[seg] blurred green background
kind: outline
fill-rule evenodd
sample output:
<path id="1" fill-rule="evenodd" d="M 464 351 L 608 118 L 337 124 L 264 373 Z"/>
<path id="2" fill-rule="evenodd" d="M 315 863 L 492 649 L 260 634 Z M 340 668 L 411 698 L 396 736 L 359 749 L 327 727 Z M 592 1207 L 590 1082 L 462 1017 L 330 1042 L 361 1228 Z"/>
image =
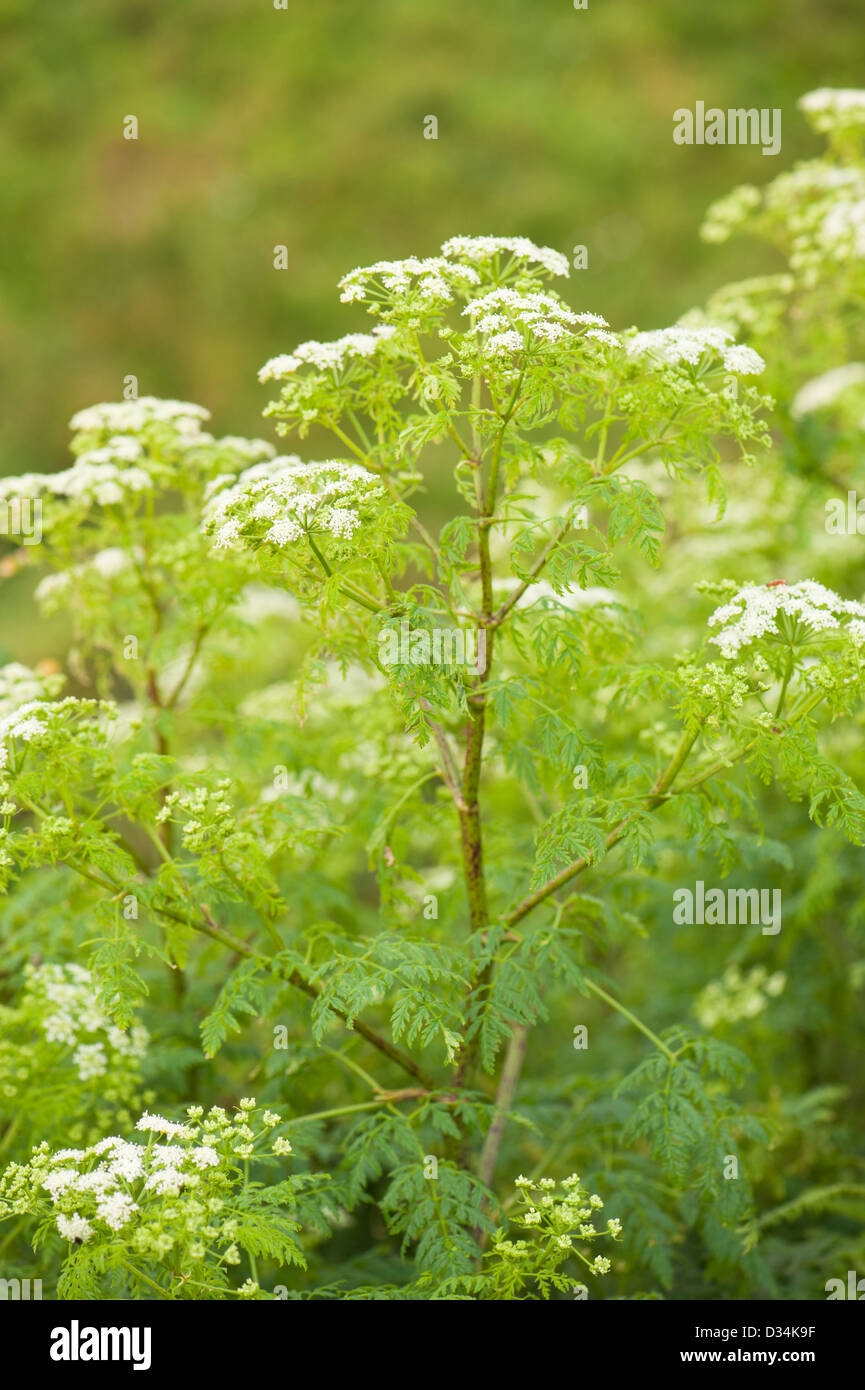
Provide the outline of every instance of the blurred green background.
<path id="1" fill-rule="evenodd" d="M 743 179 L 763 182 L 820 147 L 794 108 L 798 95 L 818 85 L 861 85 L 862 0 L 590 0 L 585 11 L 564 0 L 292 0 L 283 11 L 264 0 L 0 0 L 0 71 L 3 261 L 0 289 L 0 474 L 67 466 L 67 420 L 83 404 L 120 398 L 124 376 L 136 375 L 140 392 L 196 400 L 213 411 L 218 432 L 271 433 L 258 419 L 269 393 L 255 379 L 263 360 L 307 337 L 328 338 L 363 326 L 361 310 L 340 305 L 334 283 L 345 270 L 378 258 L 431 253 L 453 233 L 524 234 L 567 252 L 585 243 L 590 268 L 573 273 L 568 293 L 575 305 L 603 312 L 616 327 L 669 323 L 723 281 L 770 268 L 770 253 L 758 247 L 701 245 L 697 232 L 706 203 Z M 778 158 L 764 157 L 758 147 L 680 147 L 672 141 L 672 112 L 699 99 L 717 106 L 782 107 L 784 145 Z M 0 648 L 23 635 L 22 660 L 40 655 L 24 575 L 0 584 Z M 139 119 L 138 141 L 122 138 L 126 115 Z M 424 139 L 424 116 L 438 117 L 438 140 Z M 272 266 L 276 244 L 288 247 L 288 270 Z"/>

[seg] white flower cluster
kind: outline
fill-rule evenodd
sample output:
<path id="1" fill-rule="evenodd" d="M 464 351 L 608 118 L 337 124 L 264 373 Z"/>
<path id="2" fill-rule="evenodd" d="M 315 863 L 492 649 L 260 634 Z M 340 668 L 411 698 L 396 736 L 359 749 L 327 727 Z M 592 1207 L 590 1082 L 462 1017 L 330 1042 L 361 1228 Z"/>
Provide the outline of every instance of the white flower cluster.
<path id="1" fill-rule="evenodd" d="M 865 259 L 865 196 L 838 201 L 826 214 L 821 225 L 818 239 L 821 245 L 839 260 L 852 259 L 856 260 Z"/>
<path id="2" fill-rule="evenodd" d="M 276 546 L 287 546 L 309 532 L 324 533 L 341 540 L 352 537 L 362 524 L 361 510 L 384 499 L 385 491 L 373 474 L 361 466 L 338 461 L 302 463 L 294 456 L 284 456 L 246 470 L 233 484 L 218 491 L 207 501 L 201 529 L 214 536 L 214 545 L 219 548 L 231 547 L 242 541 L 245 528 L 260 522 L 264 528 L 259 538 Z"/>
<path id="3" fill-rule="evenodd" d="M 96 404 L 77 413 L 70 423 L 76 434 L 71 446 L 76 459 L 70 468 L 54 473 L 36 473 L 0 478 L 0 502 L 9 498 L 34 499 L 49 495 L 84 504 L 106 507 L 123 504 L 175 478 L 179 458 L 193 476 L 203 467 L 207 473 L 224 464 L 225 453 L 239 467 L 274 457 L 275 449 L 267 441 L 230 436 L 218 440 L 200 428 L 209 414 L 202 406 L 145 396 L 136 401 Z M 161 426 L 154 438 L 149 426 Z"/>
<path id="4" fill-rule="evenodd" d="M 260 439 L 249 439 L 238 436 L 224 436 L 214 441 L 218 448 L 228 450 L 249 464 L 273 458 L 277 452 L 274 446 L 267 441 Z"/>
<path id="5" fill-rule="evenodd" d="M 108 403 L 100 403 L 77 412 L 70 421 L 70 429 L 75 432 L 106 431 L 121 433 L 135 433 L 155 422 L 170 424 L 181 433 L 198 433 L 200 422 L 210 418 L 210 413 L 204 408 L 192 403 L 145 396 L 136 400 Z"/>
<path id="6" fill-rule="evenodd" d="M 724 657 L 733 657 L 744 647 L 764 636 L 779 636 L 778 620 L 783 614 L 814 631 L 823 631 L 843 628 L 857 645 L 865 641 L 865 604 L 852 600 L 846 600 L 813 579 L 794 584 L 746 585 L 728 602 L 716 609 L 708 619 L 709 626 L 720 628 L 709 639 L 720 648 Z"/>
<path id="7" fill-rule="evenodd" d="M 766 209 L 789 245 L 790 267 L 802 275 L 807 286 L 813 285 L 837 268 L 838 263 L 856 262 L 865 258 L 865 177 L 861 167 L 835 164 L 825 161 L 811 161 L 776 179 L 766 192 Z"/>
<path id="8" fill-rule="evenodd" d="M 703 1027 L 711 1029 L 721 1022 L 732 1023 L 754 1018 L 765 1010 L 770 999 L 781 995 L 786 985 L 786 975 L 782 972 L 775 972 L 770 976 L 764 966 L 755 966 L 744 975 L 738 966 L 730 966 L 719 980 L 714 980 L 705 986 L 696 999 L 694 1009 Z"/>
<path id="9" fill-rule="evenodd" d="M 677 366 L 684 364 L 697 365 L 707 353 L 720 354 L 723 367 L 735 375 L 757 375 L 766 368 L 762 357 L 752 349 L 732 342 L 733 334 L 719 326 L 696 328 L 675 325 L 669 328 L 636 333 L 626 344 L 628 355 L 635 357 L 647 357 L 668 365 Z"/>
<path id="10" fill-rule="evenodd" d="M 440 249 L 444 256 L 460 260 L 467 260 L 477 264 L 489 264 L 505 252 L 516 260 L 525 261 L 538 265 L 553 275 L 569 275 L 568 261 L 565 256 L 549 247 L 539 247 L 526 237 L 459 236 L 448 239 Z"/>
<path id="11" fill-rule="evenodd" d="M 10 754 L 8 744 L 11 739 L 21 739 L 27 743 L 46 732 L 48 726 L 38 715 L 50 707 L 41 697 L 58 693 L 63 683 L 62 677 L 42 677 L 19 663 L 9 663 L 0 669 L 0 812 L 12 814 L 15 804 L 7 800 L 10 790 L 7 772 Z M 9 864 L 10 860 L 3 844 L 8 832 L 0 830 L 0 865 Z"/>
<path id="12" fill-rule="evenodd" d="M 808 117 L 814 129 L 821 133 L 828 133 L 839 127 L 865 129 L 865 89 L 836 89 L 824 87 L 807 93 L 800 98 L 798 104 L 800 108 Z"/>
<path id="13" fill-rule="evenodd" d="M 92 501 L 104 506 L 121 503 L 128 493 L 137 493 L 152 488 L 152 481 L 145 469 L 135 466 L 143 454 L 141 444 L 130 436 L 112 436 L 107 444 L 81 454 L 70 468 L 53 474 L 32 474 L 4 478 L 0 484 L 0 497 L 36 497 L 47 493 L 76 500 Z"/>
<path id="14" fill-rule="evenodd" d="M 283 354 L 271 359 L 259 370 L 258 381 L 280 380 L 295 373 L 301 366 L 310 365 L 320 370 L 338 372 L 352 359 L 371 357 L 381 343 L 397 332 L 391 325 L 377 325 L 370 334 L 350 334 L 331 342 L 308 341 L 299 345 L 291 354 Z"/>
<path id="15" fill-rule="evenodd" d="M 268 441 L 234 436 L 219 438 L 202 429 L 202 422 L 209 418 L 209 411 L 196 404 L 143 396 L 139 400 L 100 404 L 78 412 L 70 423 L 76 435 L 71 447 L 75 453 L 97 440 L 102 447 L 91 447 L 80 453 L 76 466 L 63 474 L 49 476 L 44 488 L 75 496 L 82 488 L 89 490 L 88 474 L 82 474 L 82 467 L 137 465 L 152 476 L 147 483 L 135 476 L 117 479 L 108 474 L 101 480 L 105 486 L 95 500 L 105 505 L 120 500 L 110 483 L 139 490 L 165 480 L 180 459 L 189 470 L 206 467 L 227 453 L 239 467 L 272 458 L 276 451 Z"/>
<path id="16" fill-rule="evenodd" d="M 142 1221 L 159 1217 L 158 1199 L 188 1193 L 193 1202 L 182 1214 L 176 1206 L 164 1210 L 170 1225 L 183 1215 L 199 1226 L 201 1239 L 234 1239 L 234 1222 L 211 1224 L 225 1203 L 216 1193 L 228 1187 L 238 1162 L 252 1157 L 256 1142 L 266 1136 L 273 1153 L 291 1154 L 291 1144 L 281 1138 L 271 1141 L 270 1131 L 281 1122 L 279 1115 L 267 1110 L 260 1118 L 261 1127 L 256 1134 L 251 1127 L 256 1102 L 244 1098 L 232 1120 L 221 1107 L 213 1107 L 204 1119 L 202 1107 L 189 1107 L 189 1122 L 182 1125 L 145 1111 L 134 1128 L 150 1136 L 146 1144 L 111 1135 L 86 1148 L 65 1148 L 51 1152 L 46 1142 L 36 1148 L 26 1168 L 12 1163 L 2 1180 L 3 1196 L 15 1211 L 32 1211 L 34 1198 L 47 1193 L 59 1233 L 67 1240 L 85 1243 L 99 1235 L 123 1230 L 138 1212 Z M 152 1226 L 139 1231 L 140 1248 L 159 1254 L 169 1251 L 175 1242 L 173 1236 L 154 1235 Z M 154 1135 L 163 1136 L 168 1142 L 155 1142 Z"/>
<path id="17" fill-rule="evenodd" d="M 420 304 L 446 304 L 452 302 L 456 293 L 480 282 L 480 276 L 475 269 L 441 257 L 422 258 L 410 257 L 402 260 L 377 262 L 370 266 L 357 268 L 346 274 L 339 282 L 341 302 L 363 301 L 373 295 L 377 281 L 390 294 L 416 297 Z"/>
<path id="18" fill-rule="evenodd" d="M 90 1208 L 86 1217 L 76 1210 L 70 1214 L 61 1212 L 56 1217 L 57 1230 L 67 1239 L 85 1242 L 94 1234 L 93 1222 L 100 1222 L 118 1232 L 140 1208 L 130 1189 L 131 1185 L 141 1182 L 141 1191 L 151 1191 L 159 1195 L 177 1195 L 183 1187 L 198 1185 L 197 1174 L 207 1168 L 219 1166 L 220 1156 L 216 1150 L 207 1145 L 186 1148 L 169 1144 L 147 1146 L 111 1136 L 84 1150 L 69 1149 L 53 1154 L 53 1165 L 42 1179 L 41 1185 L 55 1204 L 72 1202 Z"/>
<path id="19" fill-rule="evenodd" d="M 130 437 L 113 437 L 106 446 L 83 453 L 71 468 L 52 474 L 30 474 L 6 477 L 0 480 L 0 501 L 11 497 L 34 498 L 47 494 L 98 503 L 105 506 L 121 503 L 128 493 L 137 493 L 152 488 L 151 478 L 142 468 L 130 466 L 130 460 L 138 458 L 142 452 L 139 444 Z"/>
<path id="20" fill-rule="evenodd" d="M 509 288 L 500 288 L 469 302 L 461 313 L 476 316 L 470 333 L 484 339 L 483 351 L 489 356 L 509 355 L 524 348 L 528 337 L 543 343 L 556 343 L 582 326 L 586 335 L 618 345 L 618 339 L 610 332 L 605 319 L 594 313 L 576 313 L 553 295 L 537 292 L 522 292 Z"/>
<path id="21" fill-rule="evenodd" d="M 709 208 L 702 235 L 710 241 L 725 241 L 733 231 L 750 226 L 759 236 L 787 248 L 790 267 L 808 288 L 837 275 L 839 264 L 865 260 L 865 180 L 860 160 L 848 159 L 849 147 L 865 139 L 865 90 L 823 88 L 805 95 L 798 103 L 813 127 L 828 137 L 832 149 L 826 158 L 805 162 L 779 176 L 762 191 L 751 185 L 741 186 Z M 840 286 L 842 298 L 846 287 Z"/>
<path id="22" fill-rule="evenodd" d="M 74 1064 L 82 1081 L 105 1075 L 123 1061 L 139 1061 L 144 1056 L 149 1042 L 149 1033 L 142 1025 L 136 1025 L 126 1032 L 113 1024 L 99 1003 L 96 988 L 89 970 L 77 965 L 48 963 L 26 969 L 27 982 L 21 1006 L 35 1014 L 47 1041 L 71 1049 Z"/>
<path id="23" fill-rule="evenodd" d="M 0 718 L 0 750 L 9 739 L 19 739 L 25 742 L 30 742 L 47 732 L 48 724 L 38 716 L 49 713 L 51 707 L 49 703 L 39 700 L 25 702 L 12 712 Z M 5 765 L 5 759 L 1 765 Z"/>
<path id="24" fill-rule="evenodd" d="M 128 435 L 114 435 L 102 449 L 90 449 L 78 456 L 71 468 L 64 468 L 63 473 L 46 474 L 45 491 L 60 497 L 99 503 L 103 507 L 118 505 L 129 492 L 146 492 L 154 483 L 144 468 L 134 467 L 144 452 L 139 442 Z"/>
<path id="25" fill-rule="evenodd" d="M 19 663 L 10 663 L 0 668 L 0 719 L 18 710 L 24 704 L 43 696 L 46 692 L 46 680 L 27 667 Z"/>
<path id="26" fill-rule="evenodd" d="M 128 551 L 120 547 L 110 547 L 97 552 L 85 562 L 69 569 L 45 576 L 36 587 L 33 595 L 38 602 L 47 602 L 67 593 L 70 589 L 77 590 L 81 580 L 88 574 L 94 574 L 105 580 L 113 580 L 132 566 L 132 557 Z"/>

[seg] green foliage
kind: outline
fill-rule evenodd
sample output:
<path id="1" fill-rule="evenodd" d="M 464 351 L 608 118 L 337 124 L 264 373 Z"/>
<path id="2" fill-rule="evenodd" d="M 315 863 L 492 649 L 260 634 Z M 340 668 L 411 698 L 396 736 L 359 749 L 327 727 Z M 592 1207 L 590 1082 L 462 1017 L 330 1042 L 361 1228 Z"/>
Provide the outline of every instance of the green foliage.
<path id="1" fill-rule="evenodd" d="M 830 117 L 818 225 L 797 173 L 712 215 L 715 228 L 741 221 L 790 253 L 783 308 L 740 289 L 667 329 L 618 331 L 553 288 L 569 271 L 563 254 L 520 237 L 452 237 L 434 257 L 377 262 L 342 278 L 342 301 L 372 317 L 371 331 L 302 345 L 263 366 L 277 432 L 322 453 L 314 463 L 255 439 L 211 436 L 199 406 L 149 397 L 93 407 L 74 417 L 71 469 L 4 480 L 1 493 L 45 503 L 38 598 L 48 612 L 71 610 L 76 642 L 65 673 L 10 663 L 0 670 L 0 866 L 9 922 L 0 1075 L 3 1240 L 60 1298 L 506 1300 L 572 1298 L 587 1268 L 591 1297 L 813 1297 L 862 1246 L 862 1144 L 846 1108 L 859 1104 L 862 964 L 858 849 L 865 841 L 861 738 L 865 613 L 856 556 L 822 525 L 834 465 L 853 478 L 858 405 L 797 378 L 796 341 L 808 334 L 807 370 L 840 366 L 819 305 L 858 302 L 855 256 L 818 256 L 823 227 L 863 176 L 850 100 Z M 721 917 L 672 911 L 683 883 L 746 907 Z M 811 471 L 790 463 L 821 398 L 830 414 Z M 443 524 L 428 498 L 448 483 L 451 507 Z M 784 911 L 764 917 L 764 893 L 783 895 Z"/>

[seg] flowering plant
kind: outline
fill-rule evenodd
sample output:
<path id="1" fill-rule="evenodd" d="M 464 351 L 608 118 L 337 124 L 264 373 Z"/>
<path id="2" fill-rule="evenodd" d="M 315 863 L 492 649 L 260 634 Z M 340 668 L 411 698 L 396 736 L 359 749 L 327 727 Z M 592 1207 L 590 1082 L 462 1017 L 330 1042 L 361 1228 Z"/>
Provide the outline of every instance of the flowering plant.
<path id="1" fill-rule="evenodd" d="M 58 1297 L 208 1299 L 235 1295 L 243 1299 L 263 1297 L 255 1277 L 257 1256 L 268 1255 L 288 1264 L 305 1262 L 294 1235 L 299 1226 L 287 1213 L 295 1204 L 296 1184 L 287 1178 L 262 1188 L 248 1180 L 249 1162 L 263 1142 L 264 1151 L 279 1156 L 291 1153 L 289 1141 L 274 1134 L 281 1118 L 269 1110 L 257 1117 L 254 1099 L 244 1098 L 232 1118 L 220 1107 L 212 1107 L 206 1117 L 201 1107 L 189 1107 L 187 1120 L 180 1124 L 145 1111 L 135 1125 L 136 1139 L 109 1136 L 88 1147 L 51 1150 L 46 1142 L 36 1147 L 27 1165 L 11 1164 L 0 1183 L 0 1214 L 38 1217 L 35 1242 L 66 1240 L 69 1251 L 58 1285 Z M 231 1278 L 240 1262 L 245 1251 L 252 1274 L 241 1284 Z"/>
<path id="2" fill-rule="evenodd" d="M 522 237 L 454 236 L 434 255 L 360 266 L 340 281 L 346 313 L 373 319 L 371 329 L 277 353 L 260 370 L 278 435 L 315 443 L 316 462 L 253 439 L 208 434 L 201 406 L 152 398 L 95 406 L 74 416 L 71 469 L 3 481 L 4 493 L 44 501 L 44 542 L 16 553 L 12 566 L 44 568 L 36 593 L 46 612 L 72 611 L 67 671 L 10 663 L 0 670 L 0 883 L 9 897 L 8 1012 L 26 1051 L 1 1053 L 10 1104 L 27 1089 L 26 1121 L 5 1123 L 0 1237 L 22 1262 L 33 1249 L 60 1297 L 539 1298 L 566 1296 L 584 1277 L 591 1297 L 802 1292 L 778 1232 L 791 1210 L 859 1212 L 863 1191 L 854 1164 L 829 1149 L 819 1095 L 777 1100 L 768 1020 L 801 1003 L 796 984 L 816 971 L 807 925 L 858 873 L 846 847 L 865 844 L 865 808 L 854 736 L 865 690 L 861 574 L 800 524 L 819 481 L 790 463 L 768 426 L 798 430 L 796 342 L 823 302 L 857 293 L 858 105 L 844 95 L 807 104 L 833 139 L 820 168 L 711 214 L 724 234 L 766 201 L 760 231 L 781 229 L 790 264 L 768 287 L 740 286 L 667 329 L 617 328 L 555 287 L 569 272 L 562 253 Z M 778 872 L 799 908 L 778 942 L 747 921 L 737 941 L 673 933 L 672 888 L 710 866 L 738 879 Z M 859 977 L 841 945 L 821 958 L 828 998 L 849 1000 Z M 29 1099 L 48 1054 L 72 1122 Z M 807 370 L 844 367 L 815 328 Z M 385 661 L 383 637 L 407 634 L 407 654 Z M 827 244 L 832 208 L 852 232 Z M 275 1178 L 276 1160 L 291 1153 L 296 1175 Z M 587 1174 L 555 1185 L 558 1161 Z"/>

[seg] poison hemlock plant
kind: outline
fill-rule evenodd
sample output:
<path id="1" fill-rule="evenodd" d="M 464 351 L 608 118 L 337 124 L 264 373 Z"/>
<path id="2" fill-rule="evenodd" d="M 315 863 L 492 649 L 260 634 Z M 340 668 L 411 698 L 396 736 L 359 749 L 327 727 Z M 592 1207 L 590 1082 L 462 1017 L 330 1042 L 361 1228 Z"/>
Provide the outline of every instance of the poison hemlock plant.
<path id="1" fill-rule="evenodd" d="M 669 329 L 621 332 L 558 293 L 566 259 L 526 238 L 452 237 L 434 257 L 379 263 L 345 275 L 341 299 L 374 321 L 333 343 L 309 342 L 269 360 L 259 374 L 275 396 L 265 412 L 296 453 L 207 431 L 200 406 L 150 398 L 91 407 L 73 418 L 72 468 L 0 482 L 1 495 L 42 501 L 43 542 L 17 559 L 45 567 L 36 592 L 45 612 L 69 612 L 74 634 L 67 678 L 14 664 L 0 671 L 0 876 L 10 904 L 9 1046 L 2 1051 L 5 1171 L 0 1203 L 17 1261 L 33 1258 L 60 1298 L 547 1299 L 586 1284 L 590 1296 L 777 1296 L 787 1258 L 775 1232 L 789 1192 L 767 1156 L 808 1136 L 810 1168 L 835 1175 L 810 1207 L 859 1216 L 862 1177 L 819 1146 L 832 1112 L 806 1086 L 781 1105 L 759 1068 L 763 1035 L 737 1046 L 726 1032 L 766 1026 L 793 993 L 805 956 L 771 959 L 759 926 L 724 947 L 692 935 L 687 954 L 671 944 L 672 894 L 681 881 L 796 864 L 783 836 L 802 835 L 802 862 L 819 871 L 822 837 L 865 843 L 865 801 L 844 761 L 844 732 L 862 712 L 865 612 L 858 585 L 823 583 L 819 548 L 788 546 L 789 570 L 778 576 L 760 539 L 743 558 L 725 515 L 725 472 L 763 508 L 802 496 L 770 451 L 768 375 L 786 421 L 791 388 L 784 311 L 747 316 L 741 289 Z M 852 116 L 832 149 L 851 177 L 818 176 L 827 218 L 862 175 Z M 797 175 L 770 195 L 761 229 L 791 226 L 797 256 L 803 247 Z M 829 286 L 839 259 L 797 261 L 775 295 Z M 709 224 L 724 233 L 757 204 L 742 194 Z M 644 996 L 645 940 L 663 963 L 662 984 Z M 687 540 L 727 544 L 695 566 Z M 52 1059 L 43 1101 L 29 1080 Z"/>

